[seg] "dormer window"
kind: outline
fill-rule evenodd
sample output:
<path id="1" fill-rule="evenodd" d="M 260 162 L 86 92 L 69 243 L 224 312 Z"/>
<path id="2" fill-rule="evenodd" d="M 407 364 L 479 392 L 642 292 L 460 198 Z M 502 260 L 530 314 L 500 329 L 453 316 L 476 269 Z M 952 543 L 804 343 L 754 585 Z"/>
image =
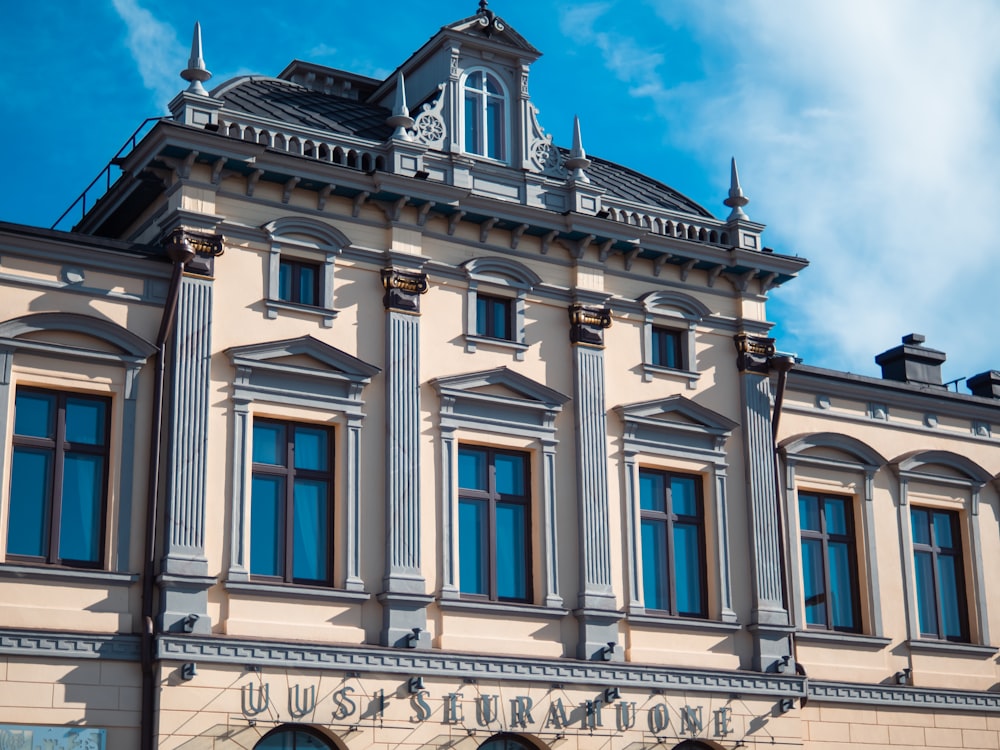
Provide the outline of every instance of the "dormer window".
<path id="1" fill-rule="evenodd" d="M 502 82 L 494 75 L 486 70 L 474 69 L 467 73 L 463 84 L 464 102 L 464 151 L 474 154 L 502 161 L 507 161 L 507 94 Z"/>

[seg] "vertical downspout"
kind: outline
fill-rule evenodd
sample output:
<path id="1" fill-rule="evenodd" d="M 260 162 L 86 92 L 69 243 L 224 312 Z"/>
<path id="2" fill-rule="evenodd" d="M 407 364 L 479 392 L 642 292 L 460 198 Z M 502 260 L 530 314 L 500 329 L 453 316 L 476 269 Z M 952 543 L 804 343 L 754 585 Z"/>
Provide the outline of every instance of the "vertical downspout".
<path id="1" fill-rule="evenodd" d="M 153 389 L 144 545 L 141 602 L 141 656 L 142 690 L 140 735 L 141 739 L 141 750 L 156 750 L 155 712 L 156 706 L 156 686 L 154 670 L 155 652 L 153 606 L 160 463 L 162 440 L 163 395 L 165 374 L 164 348 L 172 328 L 176 312 L 184 266 L 195 254 L 182 230 L 176 230 L 168 239 L 164 249 L 173 264 L 173 272 L 155 345 L 156 369 Z"/>
<path id="2" fill-rule="evenodd" d="M 775 493 L 778 534 L 781 541 L 780 556 L 780 573 L 783 604 L 791 619 L 792 606 L 788 578 L 788 540 L 785 529 L 785 504 L 781 489 L 781 466 L 778 450 L 778 438 L 780 418 L 787 381 L 787 374 L 795 366 L 795 359 L 789 355 L 775 355 L 770 360 L 770 367 L 778 373 L 772 420 L 772 447 L 775 470 Z M 791 638 L 791 651 L 794 661 L 798 665 L 796 641 L 793 634 Z"/>

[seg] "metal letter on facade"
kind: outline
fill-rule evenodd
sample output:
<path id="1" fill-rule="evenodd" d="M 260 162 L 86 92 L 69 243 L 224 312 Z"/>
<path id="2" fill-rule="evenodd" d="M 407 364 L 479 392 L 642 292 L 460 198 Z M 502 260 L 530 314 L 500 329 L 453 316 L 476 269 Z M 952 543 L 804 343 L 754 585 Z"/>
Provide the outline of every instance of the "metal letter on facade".
<path id="1" fill-rule="evenodd" d="M 301 718 L 314 711 L 316 706 L 316 688 L 314 685 L 301 689 L 299 683 L 289 687 L 289 713 L 294 718 Z"/>
<path id="2" fill-rule="evenodd" d="M 568 724 L 568 717 L 561 698 L 556 698 L 550 705 L 546 721 L 544 725 L 545 729 L 553 728 L 558 729 L 564 729 Z"/>
<path id="3" fill-rule="evenodd" d="M 354 687 L 346 686 L 331 694 L 334 704 L 333 719 L 339 721 L 343 720 L 354 714 L 357 708 L 356 703 L 347 695 L 354 692 Z M 384 701 L 385 698 L 376 693 L 376 701 L 380 698 Z M 383 707 L 380 705 L 376 714 L 380 715 Z"/>
<path id="4" fill-rule="evenodd" d="M 670 726 L 670 719 L 668 710 L 666 704 L 658 704 L 649 709 L 648 716 L 649 730 L 655 735 L 662 733 Z"/>
<path id="5" fill-rule="evenodd" d="M 531 698 L 524 696 L 517 696 L 511 700 L 511 715 L 510 726 L 513 727 L 527 728 L 528 724 L 533 724 L 534 720 L 531 715 L 530 711 L 533 705 Z"/>
<path id="6" fill-rule="evenodd" d="M 242 711 L 245 716 L 255 716 L 267 710 L 269 706 L 269 684 L 264 684 L 256 685 L 251 683 L 241 687 L 241 703 Z"/>
<path id="7" fill-rule="evenodd" d="M 601 711 L 603 707 L 603 701 L 599 700 L 587 701 L 584 705 L 584 714 L 581 721 L 581 728 L 592 730 L 603 726 Z"/>
<path id="8" fill-rule="evenodd" d="M 616 705 L 616 724 L 618 731 L 623 732 L 635 727 L 637 711 L 635 702 L 620 701 Z"/>
<path id="9" fill-rule="evenodd" d="M 477 723 L 481 726 L 487 726 L 497 720 L 499 696 L 495 695 L 481 695 L 476 699 L 477 719 Z"/>
<path id="10" fill-rule="evenodd" d="M 459 724 L 464 723 L 464 717 L 460 700 L 463 697 L 461 693 L 449 693 L 444 696 L 444 723 L 449 724 Z"/>
<path id="11" fill-rule="evenodd" d="M 723 738 L 733 733 L 732 724 L 732 709 L 728 707 L 723 707 L 715 711 L 714 716 L 714 725 L 715 736 Z"/>
<path id="12" fill-rule="evenodd" d="M 420 690 L 411 697 L 411 703 L 416 713 L 410 720 L 415 723 L 421 722 L 430 718 L 432 711 L 425 699 L 431 694 L 426 690 Z"/>
<path id="13" fill-rule="evenodd" d="M 697 707 L 685 706 L 681 710 L 681 722 L 680 733 L 688 732 L 693 735 L 695 735 L 703 731 L 702 706 Z"/>

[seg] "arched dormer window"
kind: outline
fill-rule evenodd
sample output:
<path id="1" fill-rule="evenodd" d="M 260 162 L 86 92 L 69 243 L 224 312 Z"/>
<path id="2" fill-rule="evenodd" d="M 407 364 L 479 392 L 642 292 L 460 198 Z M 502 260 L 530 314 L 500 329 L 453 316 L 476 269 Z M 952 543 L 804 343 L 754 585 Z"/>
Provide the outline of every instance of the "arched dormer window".
<path id="1" fill-rule="evenodd" d="M 463 150 L 468 153 L 483 156 L 500 161 L 508 161 L 508 98 L 506 88 L 498 77 L 484 69 L 472 69 L 467 72 L 462 86 L 463 96 L 464 139 Z"/>

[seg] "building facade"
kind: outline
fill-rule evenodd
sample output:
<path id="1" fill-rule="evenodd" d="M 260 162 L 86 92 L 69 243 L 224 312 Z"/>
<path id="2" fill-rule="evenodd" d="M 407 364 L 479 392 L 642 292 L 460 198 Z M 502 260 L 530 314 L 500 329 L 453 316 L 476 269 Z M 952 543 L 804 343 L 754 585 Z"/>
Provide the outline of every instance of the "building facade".
<path id="1" fill-rule="evenodd" d="M 766 747 L 1000 747 L 999 603 L 990 577 L 999 564 L 1000 374 L 970 378 L 971 396 L 952 392 L 941 384 L 942 355 L 913 334 L 879 357 L 883 379 L 817 369 L 776 352 L 765 310 L 769 293 L 797 276 L 807 262 L 763 246 L 764 226 L 750 220 L 734 162 L 725 220 L 652 178 L 585 154 L 579 122 L 571 149 L 559 149 L 541 127 L 528 89 L 535 48 L 483 2 L 475 15 L 443 27 L 383 81 L 295 60 L 277 78 L 241 77 L 208 90 L 199 29 L 170 116 L 146 124 L 116 158 L 117 181 L 86 200 L 71 232 L 0 224 L 0 680 L 0 746 L 14 748 L 278 748 L 515 750 Z"/>

